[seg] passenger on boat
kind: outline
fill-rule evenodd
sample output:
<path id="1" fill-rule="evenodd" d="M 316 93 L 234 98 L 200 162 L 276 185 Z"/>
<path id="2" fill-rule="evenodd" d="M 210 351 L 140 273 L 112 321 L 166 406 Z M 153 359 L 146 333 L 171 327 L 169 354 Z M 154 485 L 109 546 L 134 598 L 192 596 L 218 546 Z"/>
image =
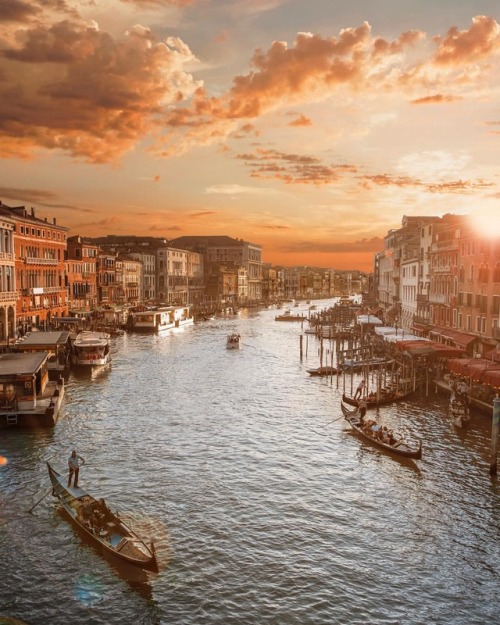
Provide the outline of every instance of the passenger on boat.
<path id="1" fill-rule="evenodd" d="M 383 426 L 381 432 L 380 440 L 384 443 L 387 444 L 389 444 L 390 439 L 388 430 L 386 426 Z"/>
<path id="2" fill-rule="evenodd" d="M 114 519 L 113 514 L 105 502 L 104 498 L 100 498 L 95 509 L 100 518 L 101 518 L 104 524 Z"/>
<path id="3" fill-rule="evenodd" d="M 92 530 L 94 521 L 93 517 L 94 517 L 92 502 L 89 497 L 85 497 L 80 504 L 78 511 L 78 519 L 87 529 Z"/>

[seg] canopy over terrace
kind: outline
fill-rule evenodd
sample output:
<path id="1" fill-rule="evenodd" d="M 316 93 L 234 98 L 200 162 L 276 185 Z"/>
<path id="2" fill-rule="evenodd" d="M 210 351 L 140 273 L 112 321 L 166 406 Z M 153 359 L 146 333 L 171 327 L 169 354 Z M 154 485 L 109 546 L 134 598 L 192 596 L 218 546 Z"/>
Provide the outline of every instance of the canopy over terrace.
<path id="1" fill-rule="evenodd" d="M 359 314 L 356 318 L 356 322 L 360 325 L 366 325 L 381 326 L 384 324 L 383 323 L 379 318 L 374 315 L 366 314 Z"/>
<path id="2" fill-rule="evenodd" d="M 396 348 L 409 354 L 412 356 L 422 356 L 433 355 L 439 358 L 457 358 L 461 356 L 463 352 L 461 349 L 449 346 L 420 338 L 416 340 L 401 340 L 396 343 Z"/>
<path id="3" fill-rule="evenodd" d="M 451 359 L 448 363 L 448 367 L 450 371 L 459 375 L 470 378 L 471 380 L 488 384 L 496 388 L 500 388 L 500 363 L 485 359 L 469 358 L 462 358 L 458 359 Z"/>

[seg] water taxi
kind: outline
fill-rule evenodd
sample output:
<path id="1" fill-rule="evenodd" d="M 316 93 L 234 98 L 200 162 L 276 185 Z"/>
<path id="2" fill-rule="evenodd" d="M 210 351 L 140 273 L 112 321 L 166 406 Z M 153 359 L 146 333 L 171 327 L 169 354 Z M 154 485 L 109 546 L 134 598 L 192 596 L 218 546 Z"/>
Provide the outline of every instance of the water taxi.
<path id="1" fill-rule="evenodd" d="M 76 337 L 73 343 L 72 350 L 73 348 L 72 363 L 77 366 L 93 367 L 106 365 L 111 362 L 110 349 L 110 334 L 105 332 L 85 331 L 81 331 Z"/>
<path id="2" fill-rule="evenodd" d="M 226 348 L 229 349 L 240 349 L 241 343 L 241 338 L 239 334 L 237 333 L 233 333 L 227 336 Z"/>
<path id="3" fill-rule="evenodd" d="M 170 307 L 146 310 L 134 313 L 130 316 L 128 325 L 129 329 L 140 332 L 149 332 L 158 333 L 183 327 L 194 323 L 194 319 L 189 306 L 172 306 Z"/>

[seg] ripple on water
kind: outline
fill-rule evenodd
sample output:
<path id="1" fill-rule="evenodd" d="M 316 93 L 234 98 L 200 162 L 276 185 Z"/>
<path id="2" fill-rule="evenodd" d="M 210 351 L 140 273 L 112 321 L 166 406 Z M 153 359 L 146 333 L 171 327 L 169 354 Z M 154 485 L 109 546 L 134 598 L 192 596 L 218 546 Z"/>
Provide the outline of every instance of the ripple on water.
<path id="1" fill-rule="evenodd" d="M 475 413 L 467 431 L 457 431 L 446 418 L 446 401 L 431 393 L 378 411 L 378 419 L 411 439 L 423 438 L 425 455 L 419 462 L 391 458 L 352 434 L 341 414 L 342 379 L 310 378 L 305 369 L 319 365 L 319 345 L 314 337 L 306 337 L 302 362 L 299 356 L 300 325 L 275 323 L 272 309 L 208 323 L 162 337 L 127 335 L 114 339 L 112 367 L 91 379 L 69 378 L 64 414 L 52 433 L 4 436 L 0 453 L 10 460 L 0 471 L 1 498 L 0 557 L 7 566 L 0 592 L 0 609 L 30 622 L 60 624 L 168 623 L 172 625 L 266 623 L 294 625 L 335 623 L 412 624 L 493 622 L 497 615 L 499 508 L 498 488 L 488 476 L 490 422 Z M 80 479 L 90 492 L 104 496 L 143 537 L 156 539 L 161 573 L 140 580 L 99 556 L 58 513 L 50 497 L 30 515 L 23 513 L 49 487 L 44 461 L 49 458 L 64 472 L 69 449 L 75 446 L 87 460 Z M 226 335 L 234 329 L 242 334 L 242 350 L 225 350 Z"/>

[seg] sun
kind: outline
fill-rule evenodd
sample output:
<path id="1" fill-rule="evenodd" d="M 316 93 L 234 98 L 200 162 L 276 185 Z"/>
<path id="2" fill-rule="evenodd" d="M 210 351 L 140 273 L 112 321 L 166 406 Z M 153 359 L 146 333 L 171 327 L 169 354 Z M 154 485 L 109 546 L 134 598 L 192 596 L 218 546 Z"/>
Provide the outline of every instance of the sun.
<path id="1" fill-rule="evenodd" d="M 469 219 L 472 227 L 481 237 L 491 239 L 500 239 L 500 206 L 495 210 L 489 210 L 474 214 L 475 215 L 470 215 Z"/>

